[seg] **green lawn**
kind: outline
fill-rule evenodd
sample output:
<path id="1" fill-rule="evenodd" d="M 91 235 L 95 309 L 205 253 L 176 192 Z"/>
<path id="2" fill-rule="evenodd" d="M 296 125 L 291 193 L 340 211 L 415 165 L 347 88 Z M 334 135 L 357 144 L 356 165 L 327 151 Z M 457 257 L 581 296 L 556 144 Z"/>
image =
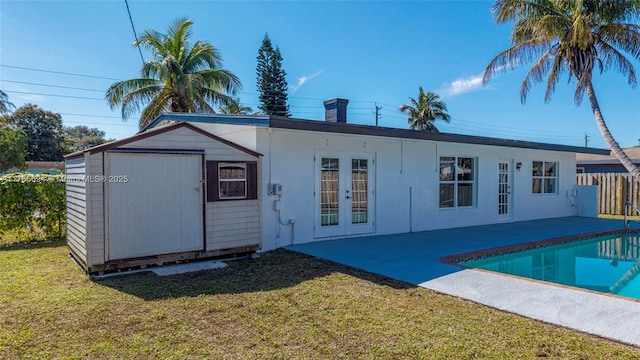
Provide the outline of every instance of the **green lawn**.
<path id="1" fill-rule="evenodd" d="M 55 242 L 0 247 L 0 359 L 27 358 L 208 358 L 212 359 L 269 358 L 314 358 L 429 359 L 510 358 L 625 359 L 640 358 L 638 349 L 566 329 L 556 327 L 378 276 L 283 250 L 271 252 L 256 260 L 235 260 L 224 269 L 161 278 L 149 273 L 142 273 L 98 281 L 90 281 L 69 258 L 66 246 L 61 241 Z"/>

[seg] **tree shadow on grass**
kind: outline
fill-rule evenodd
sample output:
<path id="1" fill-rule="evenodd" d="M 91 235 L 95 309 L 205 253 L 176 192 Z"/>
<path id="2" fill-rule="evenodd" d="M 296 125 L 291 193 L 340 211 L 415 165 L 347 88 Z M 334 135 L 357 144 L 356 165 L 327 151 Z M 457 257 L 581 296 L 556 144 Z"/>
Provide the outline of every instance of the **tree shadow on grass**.
<path id="1" fill-rule="evenodd" d="M 66 240 L 63 238 L 59 239 L 49 240 L 18 241 L 4 244 L 0 244 L 0 251 L 30 250 L 33 249 L 54 248 L 66 246 Z"/>
<path id="2" fill-rule="evenodd" d="M 123 292 L 148 300 L 185 297 L 192 297 L 200 295 L 234 294 L 275 290 L 294 286 L 308 280 L 324 277 L 337 272 L 356 277 L 381 285 L 399 289 L 415 288 L 414 285 L 321 259 L 283 249 L 280 249 L 264 254 L 259 259 L 242 259 L 227 262 L 227 267 L 220 269 L 209 270 L 168 276 L 158 276 L 150 272 L 141 272 L 128 275 L 104 278 L 94 281 L 98 284 L 116 289 Z"/>

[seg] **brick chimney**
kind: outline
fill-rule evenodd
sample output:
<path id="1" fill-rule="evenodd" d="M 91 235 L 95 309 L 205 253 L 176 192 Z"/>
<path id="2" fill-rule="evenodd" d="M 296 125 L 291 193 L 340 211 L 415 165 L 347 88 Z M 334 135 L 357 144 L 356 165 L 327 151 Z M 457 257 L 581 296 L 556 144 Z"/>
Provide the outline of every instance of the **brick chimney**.
<path id="1" fill-rule="evenodd" d="M 328 100 L 324 101 L 325 111 L 325 121 L 328 122 L 347 123 L 347 107 L 349 100 L 347 99 L 335 98 Z"/>

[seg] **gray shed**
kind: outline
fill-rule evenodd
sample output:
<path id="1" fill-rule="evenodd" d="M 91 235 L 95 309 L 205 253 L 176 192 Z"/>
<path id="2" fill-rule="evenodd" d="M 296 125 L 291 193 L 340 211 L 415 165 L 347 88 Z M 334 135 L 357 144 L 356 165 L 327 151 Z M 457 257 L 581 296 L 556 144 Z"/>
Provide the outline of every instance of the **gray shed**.
<path id="1" fill-rule="evenodd" d="M 164 126 L 120 140 L 68 155 L 65 162 L 67 181 L 66 199 L 67 207 L 67 241 L 71 255 L 86 272 L 93 273 L 124 268 L 252 252 L 261 247 L 259 179 L 261 154 L 214 135 L 187 123 L 180 122 Z"/>

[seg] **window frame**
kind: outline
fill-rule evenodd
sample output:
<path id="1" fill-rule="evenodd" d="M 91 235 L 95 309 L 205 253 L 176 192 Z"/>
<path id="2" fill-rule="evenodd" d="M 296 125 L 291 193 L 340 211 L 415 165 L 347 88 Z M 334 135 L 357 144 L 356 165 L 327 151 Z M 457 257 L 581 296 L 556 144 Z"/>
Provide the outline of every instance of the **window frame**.
<path id="1" fill-rule="evenodd" d="M 532 160 L 531 184 L 532 186 L 531 191 L 534 196 L 557 195 L 559 194 L 559 161 L 536 160 Z M 554 179 L 554 192 L 546 192 L 546 188 L 545 184 L 548 179 Z M 555 175 L 551 176 L 546 174 L 546 167 L 548 163 L 553 163 L 555 170 Z M 536 162 L 542 163 L 542 169 L 541 175 L 535 175 L 534 172 Z M 540 192 L 535 192 L 534 183 L 536 179 L 540 179 Z"/>
<path id="2" fill-rule="evenodd" d="M 246 199 L 248 194 L 247 187 L 247 166 L 245 163 L 229 162 L 219 162 L 218 165 L 218 186 L 219 192 L 218 192 L 220 200 L 233 200 Z M 233 182 L 243 182 L 243 196 L 235 196 L 223 195 L 223 183 L 230 183 Z M 222 169 L 243 169 L 243 178 L 222 178 Z"/>
<path id="3" fill-rule="evenodd" d="M 258 199 L 258 170 L 256 161 L 206 161 L 206 202 L 229 201 L 236 201 L 253 200 Z M 239 180 L 245 182 L 245 195 L 241 197 L 239 196 L 221 196 L 221 182 L 240 181 L 237 179 L 220 179 L 220 169 L 225 166 L 233 166 L 244 167 L 245 171 L 244 180 Z"/>
<path id="4" fill-rule="evenodd" d="M 478 168 L 479 159 L 475 156 L 459 155 L 455 156 L 451 155 L 440 155 L 438 158 L 439 169 L 438 174 L 438 206 L 440 210 L 468 209 L 477 208 Z M 459 179 L 458 168 L 460 168 L 459 163 L 459 159 L 472 159 L 472 167 L 471 172 L 472 176 L 472 180 L 463 180 Z M 464 184 L 470 184 L 472 188 L 471 197 L 471 204 L 462 206 L 458 205 L 459 201 L 459 186 Z M 453 158 L 454 169 L 453 176 L 453 180 L 441 180 L 442 170 L 443 158 Z M 441 190 L 442 185 L 453 185 L 453 191 L 452 206 L 442 207 Z"/>

